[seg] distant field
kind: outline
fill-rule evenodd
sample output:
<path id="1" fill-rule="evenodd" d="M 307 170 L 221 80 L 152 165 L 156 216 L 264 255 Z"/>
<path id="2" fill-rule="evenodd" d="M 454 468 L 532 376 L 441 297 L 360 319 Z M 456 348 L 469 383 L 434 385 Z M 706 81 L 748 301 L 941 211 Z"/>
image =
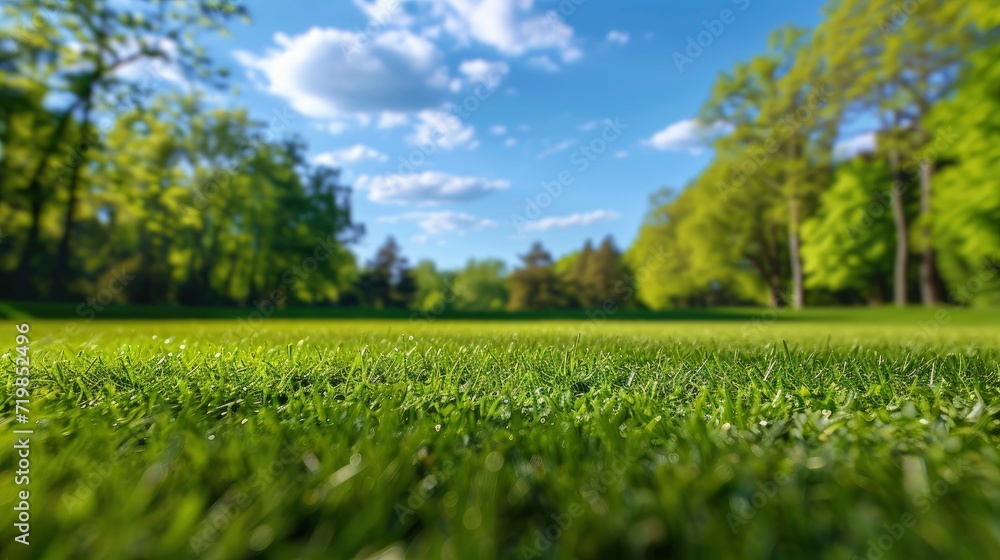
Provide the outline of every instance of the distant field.
<path id="1" fill-rule="evenodd" d="M 552 321 L 264 320 L 258 325 L 231 320 L 125 321 L 31 320 L 31 546 L 9 548 L 15 535 L 14 456 L 5 451 L 0 467 L 0 541 L 11 558 L 458 558 L 985 558 L 1000 550 L 1000 327 L 995 311 L 907 310 L 882 313 L 818 310 L 801 314 L 747 310 L 725 321 Z M 6 376 L 0 448 L 13 449 L 15 379 Z M 16 366 L 14 319 L 0 333 L 7 372 Z"/>

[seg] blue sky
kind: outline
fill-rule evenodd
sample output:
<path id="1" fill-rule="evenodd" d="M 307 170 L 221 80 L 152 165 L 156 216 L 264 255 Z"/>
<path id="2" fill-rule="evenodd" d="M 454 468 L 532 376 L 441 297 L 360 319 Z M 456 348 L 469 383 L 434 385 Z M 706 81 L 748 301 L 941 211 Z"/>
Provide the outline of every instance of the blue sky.
<path id="1" fill-rule="evenodd" d="M 819 22 L 821 1 L 812 0 L 701 0 L 697 2 L 658 0 L 410 0 L 297 1 L 246 0 L 254 22 L 232 26 L 232 38 L 210 40 L 210 50 L 218 62 L 231 68 L 238 93 L 229 95 L 224 104 L 249 107 L 253 115 L 266 120 L 276 112 L 292 116 L 282 133 L 295 133 L 309 141 L 311 159 L 343 168 L 344 180 L 355 187 L 354 211 L 369 233 L 355 250 L 366 261 L 390 233 L 395 236 L 412 262 L 428 257 L 444 268 L 457 268 L 470 258 L 498 257 L 512 264 L 537 239 L 557 257 L 610 233 L 622 249 L 632 243 L 648 205 L 649 194 L 664 186 L 680 188 L 706 164 L 711 154 L 702 147 L 691 124 L 718 73 L 765 49 L 769 32 L 785 24 L 813 27 Z M 701 32 L 701 52 L 688 46 Z M 689 57 L 679 67 L 677 53 Z"/>

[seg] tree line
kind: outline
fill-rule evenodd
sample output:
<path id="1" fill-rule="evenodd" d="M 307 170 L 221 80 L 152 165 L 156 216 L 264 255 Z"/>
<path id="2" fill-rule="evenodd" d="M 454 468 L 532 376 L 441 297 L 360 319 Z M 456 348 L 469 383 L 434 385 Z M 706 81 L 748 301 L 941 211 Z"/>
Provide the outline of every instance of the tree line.
<path id="1" fill-rule="evenodd" d="M 608 236 L 596 248 L 589 239 L 582 248 L 555 260 L 540 242 L 536 242 L 520 259 L 520 265 L 510 272 L 503 261 L 497 259 L 471 260 L 460 270 L 439 270 L 433 261 L 423 260 L 412 267 L 395 239 L 390 237 L 378 250 L 375 256 L 361 271 L 355 289 L 342 300 L 342 305 L 358 305 L 376 308 L 410 308 L 429 316 L 449 311 L 503 311 L 550 310 L 568 308 L 597 309 L 611 302 L 616 306 L 635 305 L 630 272 L 625 264 L 622 252 L 616 248 L 612 239 Z"/>
<path id="2" fill-rule="evenodd" d="M 681 305 L 710 296 L 801 308 L 808 303 L 823 304 L 1000 303 L 1000 142 L 1000 35 L 1000 7 L 994 2 L 900 2 L 889 0 L 833 0 L 825 6 L 823 22 L 813 31 L 788 27 L 773 33 L 767 50 L 719 76 L 698 118 L 705 129 L 725 130 L 710 140 L 715 154 L 709 166 L 681 191 L 658 192 L 637 240 L 625 258 L 633 266 L 641 265 L 657 247 L 672 247 L 665 273 L 638 285 L 642 303 L 657 309 Z M 867 131 L 875 146 L 851 157 L 836 148 L 846 131 Z"/>
<path id="3" fill-rule="evenodd" d="M 773 34 L 767 50 L 719 76 L 698 118 L 715 154 L 707 167 L 683 189 L 657 192 L 636 240 L 623 254 L 609 237 L 556 259 L 537 242 L 511 271 L 497 259 L 471 261 L 458 271 L 439 270 L 430 260 L 411 265 L 391 237 L 368 263 L 358 263 L 349 248 L 365 234 L 351 214 L 350 193 L 335 169 L 309 163 L 304 142 L 283 132 L 294 116 L 279 112 L 257 121 L 246 110 L 210 104 L 211 89 L 225 86 L 227 74 L 206 56 L 196 38 L 249 16 L 244 8 L 222 1 L 116 3 L 100 1 L 11 0 L 2 7 L 10 24 L 0 28 L 0 299 L 76 301 L 98 292 L 113 294 L 114 301 L 142 304 L 247 305 L 281 296 L 275 305 L 330 305 L 413 309 L 422 313 L 577 308 L 611 311 L 627 306 L 654 308 L 761 303 L 771 305 L 917 303 L 1000 304 L 1000 174 L 1000 40 L 1000 9 L 987 0 L 954 3 L 831 0 L 815 30 L 784 28 Z M 874 146 L 856 155 L 837 148 L 848 132 L 868 132 Z"/>
<path id="4" fill-rule="evenodd" d="M 206 0 L 191 2 L 152 1 L 140 2 L 13 0 L 2 7 L 8 23 L 0 35 L 0 172 L 0 298 L 77 301 L 91 293 L 112 293 L 116 302 L 203 305 L 244 304 L 281 289 L 289 304 L 336 302 L 353 284 L 354 258 L 346 247 L 364 232 L 351 217 L 350 190 L 340 183 L 338 170 L 309 164 L 304 143 L 283 133 L 292 116 L 277 113 L 265 121 L 252 119 L 243 108 L 222 108 L 205 100 L 226 82 L 226 70 L 214 66 L 196 40 L 200 33 L 221 32 L 233 21 L 249 15 L 234 3 Z"/>

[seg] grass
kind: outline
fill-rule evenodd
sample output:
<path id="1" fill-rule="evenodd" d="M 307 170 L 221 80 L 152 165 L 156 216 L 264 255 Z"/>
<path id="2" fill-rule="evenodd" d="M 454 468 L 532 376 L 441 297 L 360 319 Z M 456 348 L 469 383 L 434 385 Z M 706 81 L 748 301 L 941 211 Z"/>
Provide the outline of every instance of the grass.
<path id="1" fill-rule="evenodd" d="M 14 545 L 13 456 L 0 459 L 0 547 L 13 558 L 458 558 L 935 558 L 989 558 L 1000 545 L 1000 332 L 995 322 L 950 311 L 930 324 L 899 315 L 886 320 L 793 321 L 653 322 L 296 321 L 273 319 L 246 331 L 229 321 L 93 321 L 68 333 L 64 321 L 32 321 L 31 546 Z M 14 380 L 9 375 L 0 402 L 4 412 L 0 449 L 13 449 Z M 2 360 L 12 372 L 16 353 L 5 349 Z"/>

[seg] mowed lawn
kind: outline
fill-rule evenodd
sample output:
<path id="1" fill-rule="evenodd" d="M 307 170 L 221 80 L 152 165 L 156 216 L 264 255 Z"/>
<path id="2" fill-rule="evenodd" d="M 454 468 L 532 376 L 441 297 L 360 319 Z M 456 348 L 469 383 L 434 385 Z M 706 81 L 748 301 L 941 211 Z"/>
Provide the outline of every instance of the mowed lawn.
<path id="1" fill-rule="evenodd" d="M 760 320 L 667 322 L 267 320 L 253 328 L 234 321 L 94 321 L 67 332 L 64 321 L 31 321 L 31 545 L 15 545 L 15 434 L 13 376 L 5 376 L 0 471 L 0 548 L 11 558 L 455 558 L 985 558 L 1000 548 L 1000 328 L 992 315 L 944 311 L 936 318 L 850 321 Z M 14 371 L 14 320 L 10 320 L 1 361 Z"/>

